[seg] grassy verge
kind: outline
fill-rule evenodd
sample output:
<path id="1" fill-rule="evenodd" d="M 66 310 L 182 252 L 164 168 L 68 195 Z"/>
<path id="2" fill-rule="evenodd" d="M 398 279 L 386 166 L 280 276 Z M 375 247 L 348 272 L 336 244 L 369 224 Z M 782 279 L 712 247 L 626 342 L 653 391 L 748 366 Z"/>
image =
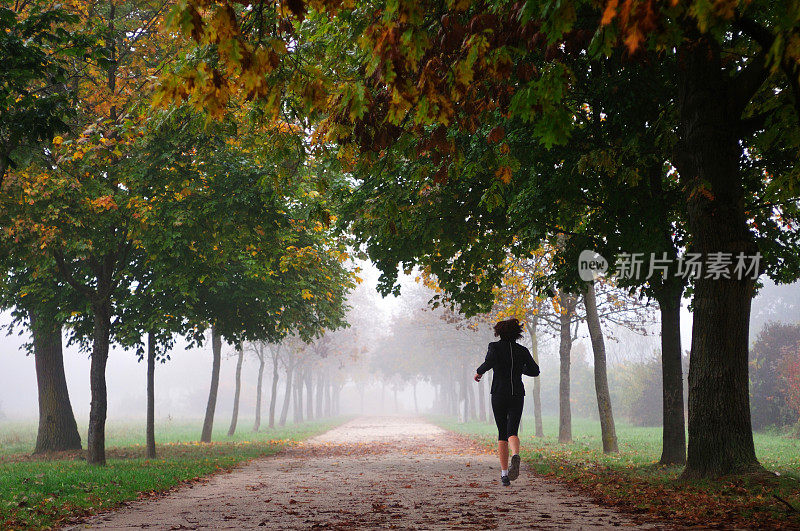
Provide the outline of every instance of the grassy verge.
<path id="1" fill-rule="evenodd" d="M 143 434 L 139 438 L 139 428 L 132 425 L 118 425 L 111 428 L 108 446 L 108 465 L 104 467 L 88 467 L 79 453 L 48 460 L 33 460 L 23 454 L 12 454 L 7 448 L 0 460 L 0 529 L 41 529 L 63 524 L 73 518 L 89 515 L 137 498 L 141 495 L 165 491 L 185 481 L 196 480 L 205 475 L 233 467 L 249 459 L 274 454 L 286 446 L 329 429 L 343 421 L 335 419 L 296 425 L 253 433 L 244 429 L 230 439 L 220 430 L 214 433 L 214 443 L 205 446 L 193 441 L 200 432 L 200 425 L 183 425 L 160 431 L 157 460 L 144 459 Z M 14 432 L 21 426 L 5 426 L 0 433 L 0 440 L 16 439 L 14 449 L 28 451 L 32 446 L 26 441 L 25 430 Z"/>
<path id="2" fill-rule="evenodd" d="M 800 528 L 800 513 L 791 509 L 778 497 L 800 510 L 800 440 L 776 435 L 756 434 L 756 454 L 767 469 L 781 475 L 738 478 L 724 478 L 714 481 L 678 481 L 681 468 L 657 466 L 661 442 L 660 428 L 640 428 L 617 423 L 620 453 L 615 455 L 602 454 L 599 422 L 577 419 L 573 421 L 573 444 L 557 443 L 557 419 L 547 418 L 544 423 L 546 438 L 532 437 L 533 420 L 525 417 L 521 433 L 522 459 L 540 475 L 565 482 L 591 495 L 604 504 L 618 507 L 628 512 L 680 525 L 727 528 Z M 493 424 L 475 422 L 459 423 L 449 417 L 431 417 L 432 421 L 447 429 L 467 435 L 488 446 L 496 446 L 496 430 Z"/>

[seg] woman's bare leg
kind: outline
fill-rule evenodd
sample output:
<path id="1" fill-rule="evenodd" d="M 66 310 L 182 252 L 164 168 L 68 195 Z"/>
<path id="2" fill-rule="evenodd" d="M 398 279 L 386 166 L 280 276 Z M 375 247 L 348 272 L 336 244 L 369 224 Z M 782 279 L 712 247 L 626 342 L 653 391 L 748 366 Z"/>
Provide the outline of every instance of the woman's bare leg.
<path id="1" fill-rule="evenodd" d="M 509 441 L 498 441 L 498 454 L 502 470 L 508 470 L 509 456 Z"/>
<path id="2" fill-rule="evenodd" d="M 518 455 L 520 450 L 520 441 L 518 436 L 510 436 L 507 444 L 507 448 L 511 447 L 510 448 L 511 455 Z"/>

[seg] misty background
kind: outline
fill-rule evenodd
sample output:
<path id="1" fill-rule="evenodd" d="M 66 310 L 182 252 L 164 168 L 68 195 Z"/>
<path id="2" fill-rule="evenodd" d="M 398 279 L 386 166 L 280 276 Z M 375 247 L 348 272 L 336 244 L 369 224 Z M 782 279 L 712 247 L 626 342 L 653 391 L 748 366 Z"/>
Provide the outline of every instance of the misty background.
<path id="1" fill-rule="evenodd" d="M 340 343 L 333 342 L 329 348 L 336 350 L 338 344 L 347 344 L 349 352 L 331 354 L 324 370 L 333 372 L 340 386 L 339 411 L 340 415 L 455 413 L 455 404 L 445 405 L 441 390 L 444 381 L 470 378 L 486 353 L 486 343 L 493 340 L 490 321 L 470 320 L 468 326 L 427 306 L 433 292 L 407 274 L 402 279 L 402 296 L 382 298 L 375 290 L 379 272 L 368 264 L 364 264 L 364 282 L 349 296 L 351 328 L 333 333 L 341 335 Z M 640 425 L 661 425 L 660 348 L 657 306 L 653 302 L 644 309 L 646 317 L 636 333 L 623 326 L 609 325 L 606 330 L 610 385 L 615 417 Z M 210 340 L 200 348 L 186 348 L 186 343 L 178 340 L 168 362 L 156 364 L 156 419 L 181 421 L 202 419 L 208 397 L 212 361 Z M 0 335 L 0 422 L 36 421 L 38 413 L 34 360 L 24 348 L 30 334 L 18 327 L 11 335 Z M 135 353 L 115 347 L 109 355 L 107 374 L 109 394 L 108 421 L 145 419 L 145 362 L 139 362 Z M 800 284 L 777 286 L 768 281 L 753 303 L 750 335 L 752 344 L 765 324 L 772 321 L 791 324 L 800 323 Z M 585 324 L 579 323 L 572 351 L 572 407 L 574 417 L 598 417 L 593 382 L 591 349 Z M 79 424 L 84 426 L 89 413 L 89 356 L 75 345 L 64 346 L 64 363 L 71 401 Z M 558 378 L 557 331 L 540 326 L 538 346 L 541 369 L 542 413 L 547 416 L 557 415 Z M 237 353 L 232 345 L 224 344 L 217 413 L 220 424 L 228 421 L 233 404 Z M 259 362 L 253 350 L 245 347 L 239 417 L 249 420 L 254 415 Z M 688 353 L 691 341 L 691 315 L 684 301 L 681 317 L 683 350 Z M 487 399 L 469 406 L 476 416 L 492 420 Z M 268 365 L 264 373 L 263 409 L 269 405 L 272 370 Z M 280 374 L 277 399 L 278 411 L 284 399 L 285 374 Z M 0 315 L 0 325 L 7 326 L 11 319 L 8 311 Z M 520 342 L 530 347 L 530 336 L 526 333 Z M 475 390 L 488 396 L 488 384 Z M 526 411 L 530 412 L 531 401 L 526 401 Z M 479 415 L 478 407 L 483 407 L 486 413 Z M 685 360 L 684 381 L 689 359 Z"/>

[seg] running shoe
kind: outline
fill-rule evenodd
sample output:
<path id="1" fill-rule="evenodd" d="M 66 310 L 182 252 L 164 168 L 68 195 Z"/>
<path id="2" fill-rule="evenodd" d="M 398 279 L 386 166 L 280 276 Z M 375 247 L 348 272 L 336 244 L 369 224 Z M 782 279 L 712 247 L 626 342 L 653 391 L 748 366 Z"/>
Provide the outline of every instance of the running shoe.
<path id="1" fill-rule="evenodd" d="M 504 487 L 505 486 L 510 486 L 511 484 L 511 482 L 508 476 L 501 476 L 501 481 Z"/>
<path id="2" fill-rule="evenodd" d="M 519 477 L 520 461 L 520 455 L 512 455 L 511 462 L 509 467 L 508 476 L 510 480 L 515 480 Z"/>

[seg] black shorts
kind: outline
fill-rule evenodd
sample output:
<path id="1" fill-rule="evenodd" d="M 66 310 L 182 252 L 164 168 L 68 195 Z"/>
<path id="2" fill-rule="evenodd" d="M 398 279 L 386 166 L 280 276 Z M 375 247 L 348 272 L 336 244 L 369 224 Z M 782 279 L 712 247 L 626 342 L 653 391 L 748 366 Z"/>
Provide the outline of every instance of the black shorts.
<path id="1" fill-rule="evenodd" d="M 498 430 L 498 441 L 507 441 L 510 436 L 517 436 L 523 409 L 524 399 L 524 395 L 513 396 L 507 395 L 497 395 L 493 394 L 491 398 L 492 409 Z"/>

